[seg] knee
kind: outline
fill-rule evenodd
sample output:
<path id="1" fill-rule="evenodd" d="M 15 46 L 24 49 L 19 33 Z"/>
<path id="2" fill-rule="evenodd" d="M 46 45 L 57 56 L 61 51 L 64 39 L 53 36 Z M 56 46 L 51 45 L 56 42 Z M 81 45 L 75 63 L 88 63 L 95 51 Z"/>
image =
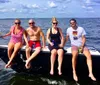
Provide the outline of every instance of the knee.
<path id="1" fill-rule="evenodd" d="M 8 49 L 8 53 L 12 52 L 13 49 Z"/>
<path id="2" fill-rule="evenodd" d="M 73 55 L 72 57 L 72 61 L 76 60 L 77 59 L 77 55 Z"/>
<path id="3" fill-rule="evenodd" d="M 57 52 L 58 54 L 58 56 L 63 56 L 64 52 L 62 49 Z"/>
<path id="4" fill-rule="evenodd" d="M 51 55 L 56 56 L 57 55 L 57 51 L 53 51 L 52 50 Z"/>
<path id="5" fill-rule="evenodd" d="M 30 48 L 26 48 L 26 52 L 30 52 Z"/>
<path id="6" fill-rule="evenodd" d="M 20 50 L 18 49 L 16 50 L 14 50 L 13 53 L 15 54 Z"/>
<path id="7" fill-rule="evenodd" d="M 86 56 L 87 60 L 92 60 L 91 56 L 87 57 Z"/>
<path id="8" fill-rule="evenodd" d="M 42 49 L 38 49 L 37 52 L 39 53 L 41 50 Z"/>
<path id="9" fill-rule="evenodd" d="M 38 54 L 41 50 L 41 48 L 39 48 L 37 49 L 36 50 Z"/>

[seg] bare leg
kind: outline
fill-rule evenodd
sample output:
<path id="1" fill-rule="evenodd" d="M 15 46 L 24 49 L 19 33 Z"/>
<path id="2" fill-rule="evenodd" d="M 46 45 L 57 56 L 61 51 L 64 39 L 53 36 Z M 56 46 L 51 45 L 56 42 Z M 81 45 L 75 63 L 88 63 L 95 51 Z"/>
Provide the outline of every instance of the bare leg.
<path id="1" fill-rule="evenodd" d="M 25 67 L 28 69 L 29 69 L 29 65 L 31 60 L 35 58 L 40 52 L 41 51 L 41 47 L 37 47 L 35 51 L 34 50 L 34 54 L 33 52 L 32 54 L 26 61 Z"/>
<path id="2" fill-rule="evenodd" d="M 19 49 L 23 46 L 22 45 L 19 41 L 19 43 L 16 43 L 14 47 L 14 50 L 11 56 L 9 61 L 8 62 L 5 67 L 7 68 L 12 65 L 11 64 L 11 63 Z"/>
<path id="3" fill-rule="evenodd" d="M 30 53 L 31 49 L 29 46 L 27 49 L 26 47 L 26 58 L 28 59 L 30 57 Z"/>
<path id="4" fill-rule="evenodd" d="M 8 48 L 8 56 L 9 60 L 12 54 L 12 51 L 14 47 L 15 44 L 10 42 L 9 41 Z"/>
<path id="5" fill-rule="evenodd" d="M 51 64 L 50 74 L 53 75 L 54 73 L 54 65 L 57 53 L 57 50 L 55 49 L 54 48 L 51 52 L 51 58 L 50 56 L 51 60 L 50 58 Z"/>
<path id="6" fill-rule="evenodd" d="M 78 48 L 76 47 L 72 47 L 72 63 L 73 75 L 73 79 L 76 81 L 78 81 L 78 78 L 76 72 L 76 64 L 78 52 Z"/>
<path id="7" fill-rule="evenodd" d="M 87 64 L 89 72 L 89 77 L 94 81 L 96 81 L 96 79 L 93 74 L 92 71 L 92 60 L 91 55 L 88 49 L 86 48 L 85 47 L 83 52 L 87 59 Z"/>
<path id="8" fill-rule="evenodd" d="M 63 52 L 64 54 L 63 49 L 60 49 L 57 51 L 58 55 L 58 74 L 61 75 L 62 74 L 61 70 L 63 58 Z"/>
<path id="9" fill-rule="evenodd" d="M 30 56 L 30 53 L 31 49 L 29 46 L 27 49 L 26 47 L 26 59 L 27 61 Z M 31 66 L 30 62 L 27 67 L 27 69 L 31 67 Z"/>

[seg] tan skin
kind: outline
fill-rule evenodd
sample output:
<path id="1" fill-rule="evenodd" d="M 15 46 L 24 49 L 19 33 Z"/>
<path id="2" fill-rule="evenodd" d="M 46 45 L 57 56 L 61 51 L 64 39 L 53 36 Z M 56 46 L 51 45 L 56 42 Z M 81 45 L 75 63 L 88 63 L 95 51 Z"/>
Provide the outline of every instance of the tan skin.
<path id="1" fill-rule="evenodd" d="M 12 61 L 16 55 L 19 49 L 21 48 L 23 43 L 21 42 L 16 43 L 16 44 L 12 42 L 9 42 L 8 45 L 8 56 L 9 60 L 5 67 L 7 68 L 11 66 Z M 21 30 L 20 24 L 15 24 L 15 27 L 14 34 L 18 34 Z M 3 38 L 7 36 L 11 35 L 12 30 L 10 28 L 10 31 L 6 34 L 3 36 L 2 35 Z M 23 34 L 26 44 L 28 44 L 27 39 L 25 33 L 25 32 L 24 30 Z M 15 20 L 15 23 L 21 22 L 19 20 Z M 12 53 L 13 48 L 14 50 Z"/>
<path id="2" fill-rule="evenodd" d="M 35 26 L 35 23 L 34 22 L 30 22 L 34 24 L 29 24 L 29 26 L 26 31 L 27 31 L 27 36 L 31 39 L 29 40 L 36 41 L 40 41 L 41 36 L 42 38 L 42 43 L 43 43 L 42 47 L 45 48 L 45 39 L 44 34 L 41 29 L 40 27 Z M 30 53 L 31 49 L 28 45 L 26 48 L 26 58 L 27 58 L 25 66 L 27 69 L 30 68 L 30 63 L 32 59 L 34 59 L 41 50 L 41 47 L 36 47 L 34 52 L 33 52 L 31 56 Z"/>
<path id="3" fill-rule="evenodd" d="M 61 69 L 63 58 L 63 52 L 64 54 L 63 49 L 57 49 L 59 50 L 53 49 L 51 52 L 51 58 L 50 56 L 51 60 L 50 58 L 51 64 L 50 74 L 53 75 L 54 73 L 54 65 L 56 58 L 57 53 L 58 55 L 58 74 L 61 75 L 62 74 Z M 64 43 L 64 37 L 61 29 L 59 28 L 58 27 L 61 37 L 60 36 L 61 40 L 61 44 L 59 44 L 59 47 L 63 47 Z M 50 29 L 48 29 L 47 34 L 47 40 L 50 45 L 53 46 L 53 44 L 50 40 Z M 57 24 L 52 24 L 52 33 L 55 34 L 57 33 Z M 52 22 L 55 23 L 57 22 Z"/>
<path id="4" fill-rule="evenodd" d="M 94 81 L 96 81 L 96 79 L 93 74 L 92 71 L 92 62 L 91 55 L 89 51 L 90 50 L 84 50 L 84 45 L 86 41 L 86 39 L 84 35 L 82 37 L 82 44 L 81 49 L 83 50 L 80 50 L 84 52 L 82 53 L 86 56 L 88 69 L 89 71 L 89 77 Z M 78 78 L 76 72 L 76 61 L 78 54 L 78 50 L 72 50 L 72 61 L 73 75 L 73 79 L 76 81 L 78 81 Z M 72 20 L 71 22 L 70 20 L 70 24 L 73 29 L 76 29 L 77 27 L 77 23 L 76 22 Z M 66 43 L 68 41 L 69 37 L 67 34 L 66 39 Z"/>

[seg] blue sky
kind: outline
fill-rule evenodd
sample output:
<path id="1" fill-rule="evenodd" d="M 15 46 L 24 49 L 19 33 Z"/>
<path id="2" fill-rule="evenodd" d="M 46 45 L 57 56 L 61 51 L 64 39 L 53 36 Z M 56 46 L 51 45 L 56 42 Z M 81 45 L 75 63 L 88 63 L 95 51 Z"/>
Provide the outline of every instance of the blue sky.
<path id="1" fill-rule="evenodd" d="M 72 18 L 77 17 L 81 18 L 88 17 L 86 18 L 95 17 L 100 17 L 100 0 L 0 0 L 0 18 L 52 18 L 50 17 L 55 16 L 61 18 L 74 17 Z"/>

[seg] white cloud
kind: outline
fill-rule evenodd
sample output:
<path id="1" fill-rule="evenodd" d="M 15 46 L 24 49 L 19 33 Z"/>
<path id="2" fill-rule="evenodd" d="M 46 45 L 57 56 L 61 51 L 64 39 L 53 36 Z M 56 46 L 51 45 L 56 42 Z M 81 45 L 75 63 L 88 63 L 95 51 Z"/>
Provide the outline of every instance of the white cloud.
<path id="1" fill-rule="evenodd" d="M 0 9 L 0 12 L 7 12 L 9 10 L 5 9 Z"/>
<path id="2" fill-rule="evenodd" d="M 57 7 L 57 5 L 52 1 L 53 2 L 48 2 L 49 6 L 52 8 Z"/>
<path id="3" fill-rule="evenodd" d="M 40 7 L 36 4 L 33 4 L 32 7 L 34 8 L 38 8 Z"/>
<path id="4" fill-rule="evenodd" d="M 11 11 L 16 11 L 16 8 L 11 8 Z"/>
<path id="5" fill-rule="evenodd" d="M 34 8 L 35 9 L 40 7 L 36 4 L 30 5 L 29 3 L 28 5 L 20 4 L 20 6 L 24 9 L 33 9 Z"/>
<path id="6" fill-rule="evenodd" d="M 85 4 L 84 6 L 83 4 L 82 8 L 86 8 Z"/>
<path id="7" fill-rule="evenodd" d="M 87 6 L 83 5 L 82 8 L 90 10 L 93 10 L 93 7 L 89 6 Z"/>
<path id="8" fill-rule="evenodd" d="M 86 8 L 92 10 L 94 8 L 92 7 L 88 7 Z"/>
<path id="9" fill-rule="evenodd" d="M 90 4 L 91 2 L 91 0 L 86 0 L 86 2 L 84 3 Z"/>
<path id="10" fill-rule="evenodd" d="M 16 8 L 12 8 L 10 9 L 2 8 L 4 9 L 0 9 L 0 12 L 16 12 L 17 11 Z"/>

